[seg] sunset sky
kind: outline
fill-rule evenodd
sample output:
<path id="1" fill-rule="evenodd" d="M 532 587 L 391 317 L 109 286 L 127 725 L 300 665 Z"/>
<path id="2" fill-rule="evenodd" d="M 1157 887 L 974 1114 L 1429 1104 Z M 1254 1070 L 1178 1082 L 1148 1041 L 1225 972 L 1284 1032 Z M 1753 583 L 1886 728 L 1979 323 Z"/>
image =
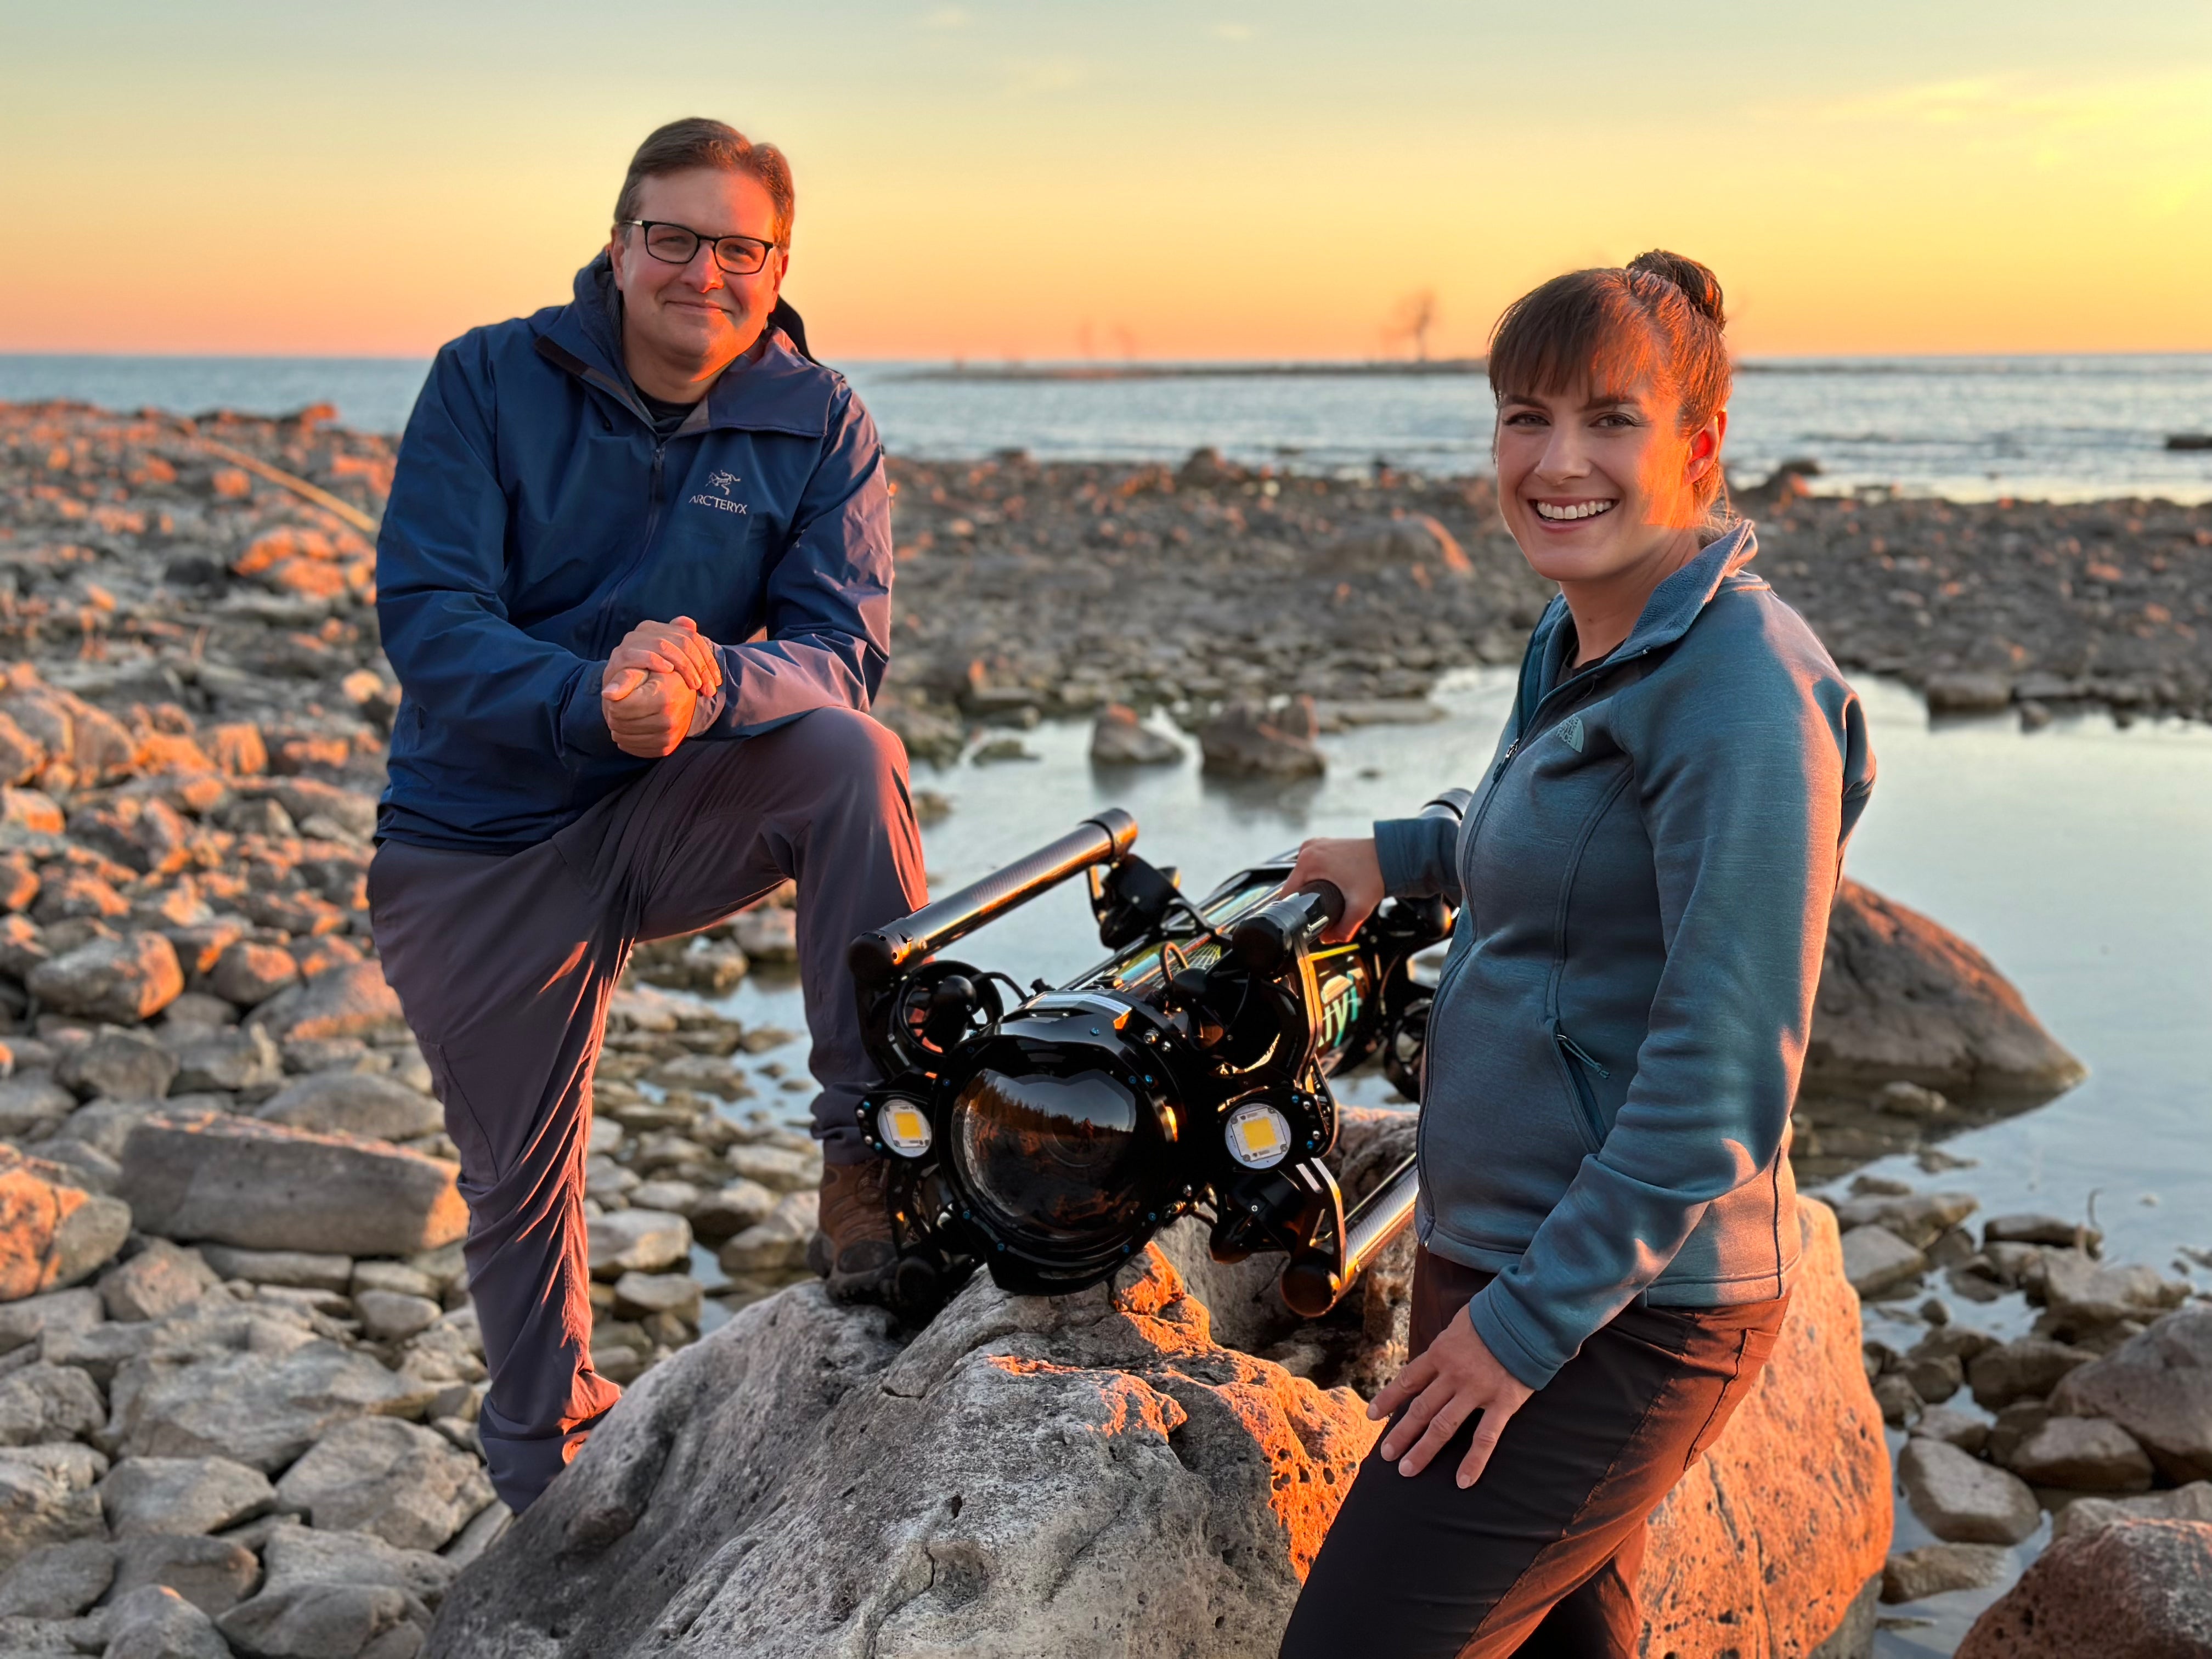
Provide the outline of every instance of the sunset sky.
<path id="1" fill-rule="evenodd" d="M 1713 264 L 1729 290 L 1742 354 L 2212 349 L 2212 6 L 2204 0 L 1860 0 L 1850 6 L 1418 3 L 1006 3 L 570 4 L 46 3 L 0 0 L 0 350 L 422 356 L 464 328 L 555 302 L 600 241 L 628 153 L 653 125 L 683 113 L 718 115 L 791 153 L 800 193 L 790 294 L 825 354 L 848 358 L 1337 357 L 1404 354 L 1389 324 L 1407 294 L 1433 289 L 1442 312 L 1431 352 L 1477 353 L 1500 305 L 1547 274 L 1668 245 Z"/>

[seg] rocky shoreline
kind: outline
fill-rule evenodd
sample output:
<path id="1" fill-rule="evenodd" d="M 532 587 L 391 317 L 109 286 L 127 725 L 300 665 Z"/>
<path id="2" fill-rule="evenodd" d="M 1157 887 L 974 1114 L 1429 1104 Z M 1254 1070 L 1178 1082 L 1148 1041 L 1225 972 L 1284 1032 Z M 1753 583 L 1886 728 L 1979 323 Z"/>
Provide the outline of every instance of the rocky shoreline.
<path id="1" fill-rule="evenodd" d="M 406 1659 L 424 1648 L 447 1588 L 504 1530 L 472 1437 L 483 1369 L 455 1243 L 465 1222 L 428 1073 L 374 963 L 362 884 L 397 687 L 377 646 L 368 534 L 391 477 L 392 445 L 326 421 L 112 415 L 59 404 L 0 409 L 0 1651 Z M 1267 477 L 1197 457 L 1182 469 L 897 463 L 898 653 L 882 712 L 919 757 L 958 755 L 982 728 L 1121 705 L 1167 708 L 1209 744 L 1297 750 L 1318 721 L 1393 717 L 1450 667 L 1513 660 L 1543 595 L 1498 528 L 1485 483 Z M 1761 516 L 1771 573 L 1850 665 L 1903 675 L 1945 708 L 2011 707 L 2031 725 L 2059 702 L 2212 716 L 2203 640 L 2212 509 L 2109 503 L 2076 508 L 1806 500 L 1778 489 Z M 768 1103 L 809 1087 L 777 1057 L 791 1033 L 742 1026 L 699 1001 L 790 960 L 791 912 L 773 902 L 706 935 L 641 950 L 611 1019 L 590 1160 L 595 1360 L 624 1382 L 712 1346 L 722 1368 L 745 1339 L 699 1334 L 739 1309 L 747 1330 L 830 1317 L 797 1291 L 819 1164 Z M 1808 1179 L 1942 1136 L 1996 1079 L 2049 1092 L 2072 1061 L 2028 1040 L 1996 971 L 1924 920 L 1861 893 L 1834 931 L 1798 1155 Z M 1844 1208 L 1840 1267 L 1889 1319 L 1914 1274 L 2040 1301 L 2071 1372 L 2148 1346 L 2194 1355 L 2201 1306 L 2172 1307 L 2175 1281 L 2100 1263 L 2081 1241 L 1965 1235 L 1957 1203 L 1873 1189 Z M 1875 1340 L 1863 1370 L 1807 1358 L 1832 1389 L 2006 1479 L 2056 1420 L 2173 1492 L 2191 1491 L 2119 1385 L 2100 1394 L 2060 1370 L 1996 1406 L 1980 1441 L 1938 1413 L 2005 1343 L 1923 1310 L 1911 1341 Z M 1206 1385 L 1273 1397 L 1313 1465 L 1342 1471 L 1351 1395 L 1380 1382 L 1401 1310 L 1387 1270 L 1333 1324 L 1292 1331 L 1249 1320 L 1256 1298 L 1185 1253 L 1145 1319 L 1212 1322 Z M 788 1354 L 800 1371 L 848 1344 L 862 1371 L 921 1364 L 828 1324 Z M 1102 1311 L 1012 1311 L 981 1296 L 982 1324 L 1082 1340 Z M 1668 1593 L 1689 1629 L 1726 1575 L 1692 1555 Z M 589 1504 L 560 1522 L 599 1553 L 637 1522 Z M 1864 1634 L 1859 1545 L 1837 1553 L 1833 1583 Z M 1930 1557 L 1892 1565 L 1901 1589 L 1966 1570 Z M 1173 1399 L 1158 1358 L 1131 1350 L 1112 1364 Z M 1741 1477 L 1788 1512 L 1805 1494 L 1771 1470 Z M 1296 1575 L 1288 1557 L 1260 1572 L 1269 1607 Z M 1753 1587 L 1744 1617 L 1783 1618 Z M 981 1570 L 953 1551 L 946 1584 Z"/>

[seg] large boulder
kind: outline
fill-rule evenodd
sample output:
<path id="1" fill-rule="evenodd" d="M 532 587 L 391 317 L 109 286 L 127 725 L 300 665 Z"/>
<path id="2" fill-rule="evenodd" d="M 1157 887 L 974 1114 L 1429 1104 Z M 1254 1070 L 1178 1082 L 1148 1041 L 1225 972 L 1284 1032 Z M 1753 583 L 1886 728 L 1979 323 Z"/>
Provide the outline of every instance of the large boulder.
<path id="1" fill-rule="evenodd" d="M 980 1276 L 903 1349 L 878 1313 L 836 1307 L 811 1283 L 768 1298 L 645 1375 L 595 1434 L 574 1467 L 455 1583 L 428 1653 L 482 1659 L 732 1652 L 767 1659 L 866 1648 L 871 1654 L 1273 1656 L 1304 1572 L 1376 1430 L 1351 1389 L 1325 1388 L 1217 1340 L 1217 1322 L 1157 1246 L 1115 1285 L 1054 1299 L 1008 1297 Z M 1724 1624 L 1753 1652 L 1814 1654 L 1837 1627 L 1869 1625 L 1889 1534 L 1887 1453 L 1859 1357 L 1856 1301 L 1843 1281 L 1833 1220 L 1807 1205 L 1807 1270 L 1776 1358 L 1724 1435 L 1660 1512 L 1644 1577 L 1656 1653 Z M 1243 1341 L 1278 1335 L 1270 1263 L 1194 1270 Z"/>
<path id="2" fill-rule="evenodd" d="M 1376 1427 L 1348 1389 L 1329 1393 L 1210 1340 L 1207 1316 L 1162 1256 L 1150 1250 L 1121 1287 L 1050 1299 L 1008 1297 L 981 1275 L 903 1352 L 878 1317 L 836 1308 L 812 1285 L 755 1304 L 714 1335 L 647 1373 L 572 1468 L 453 1589 L 432 1638 L 431 1655 L 614 1655 L 646 1651 L 659 1625 L 697 1651 L 813 1656 L 868 1634 L 874 1655 L 1077 1653 L 1272 1655 L 1301 1577 Z"/>
<path id="3" fill-rule="evenodd" d="M 85 1193 L 58 1164 L 25 1157 L 14 1148 L 0 1144 L 0 1304 L 76 1284 L 113 1257 L 129 1236 L 133 1219 L 130 1206 L 114 1198 Z"/>
<path id="4" fill-rule="evenodd" d="M 1958 1659 L 2175 1659 L 2212 1653 L 2212 1522 L 2131 1518 L 2061 1538 L 2032 1564 L 2014 1587 L 1981 1614 L 1957 1650 Z"/>
<path id="5" fill-rule="evenodd" d="M 302 1515 L 318 1529 L 365 1532 L 401 1548 L 436 1550 L 494 1499 L 483 1465 L 431 1430 L 386 1417 L 368 1417 L 344 1423 L 327 1435 L 286 1472 L 275 1490 L 279 1509 Z"/>
<path id="6" fill-rule="evenodd" d="M 456 1187 L 457 1165 L 376 1140 L 301 1130 L 217 1113 L 153 1115 L 133 1127 L 123 1146 L 121 1192 L 143 1230 L 179 1240 L 204 1239 L 255 1249 L 367 1255 L 404 1255 L 453 1243 L 467 1230 L 466 1206 Z"/>
<path id="7" fill-rule="evenodd" d="M 1717 1442 L 1683 1478 L 1654 1516 L 1641 1585 L 1651 1654 L 1700 1652 L 1721 1628 L 1742 1653 L 1778 1656 L 1865 1652 L 1892 1534 L 1889 1458 L 1881 1416 L 1863 1371 L 1859 1300 L 1844 1280 L 1836 1220 L 1825 1206 L 1802 1200 L 1798 1207 L 1803 1246 L 1787 1321 L 1773 1355 Z"/>
<path id="8" fill-rule="evenodd" d="M 1810 1091 L 1862 1091 L 1905 1080 L 1960 1096 L 1978 1093 L 2048 1097 L 2071 1086 L 2087 1074 L 2081 1064 L 2041 1027 L 2018 992 L 1980 951 L 1933 921 L 1845 878 L 1832 908 L 1822 973 L 1804 1066 L 1803 1085 Z"/>

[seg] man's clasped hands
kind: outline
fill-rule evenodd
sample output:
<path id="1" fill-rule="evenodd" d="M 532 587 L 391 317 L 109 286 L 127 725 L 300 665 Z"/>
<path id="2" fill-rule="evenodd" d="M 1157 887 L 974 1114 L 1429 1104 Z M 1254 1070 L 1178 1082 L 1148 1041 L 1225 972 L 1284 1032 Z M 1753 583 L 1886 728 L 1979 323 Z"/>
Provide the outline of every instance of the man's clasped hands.
<path id="1" fill-rule="evenodd" d="M 687 615 L 666 623 L 647 621 L 633 629 L 611 656 L 603 677 L 601 699 L 606 725 L 617 746 L 626 753 L 646 758 L 663 757 L 705 726 L 712 713 L 712 700 L 723 682 L 719 652 Z"/>

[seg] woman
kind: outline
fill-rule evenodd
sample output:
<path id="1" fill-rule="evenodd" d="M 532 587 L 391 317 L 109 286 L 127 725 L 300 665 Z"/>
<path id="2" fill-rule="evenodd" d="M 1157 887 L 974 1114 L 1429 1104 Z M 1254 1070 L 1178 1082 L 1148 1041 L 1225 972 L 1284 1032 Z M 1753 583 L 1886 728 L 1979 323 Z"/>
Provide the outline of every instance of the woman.
<path id="1" fill-rule="evenodd" d="M 1377 823 L 1373 838 L 1307 842 L 1291 883 L 1330 879 L 1346 895 L 1346 933 L 1386 895 L 1443 895 L 1462 908 L 1430 1019 L 1410 1362 L 1370 1409 L 1394 1420 L 1349 1492 L 1285 1632 L 1285 1659 L 1633 1654 L 1641 1624 L 1636 1594 L 1646 1516 L 1719 1432 L 1777 1340 L 1799 1243 L 1787 1135 L 1843 847 L 1870 790 L 1873 768 L 1857 699 L 1807 625 L 1752 571 L 1753 526 L 1727 518 L 1721 456 L 1731 380 L 1719 283 L 1695 261 L 1660 252 L 1549 281 L 1507 310 L 1492 341 L 1500 512 L 1533 568 L 1560 588 L 1529 639 L 1512 718 L 1461 827 L 1422 817 Z"/>

